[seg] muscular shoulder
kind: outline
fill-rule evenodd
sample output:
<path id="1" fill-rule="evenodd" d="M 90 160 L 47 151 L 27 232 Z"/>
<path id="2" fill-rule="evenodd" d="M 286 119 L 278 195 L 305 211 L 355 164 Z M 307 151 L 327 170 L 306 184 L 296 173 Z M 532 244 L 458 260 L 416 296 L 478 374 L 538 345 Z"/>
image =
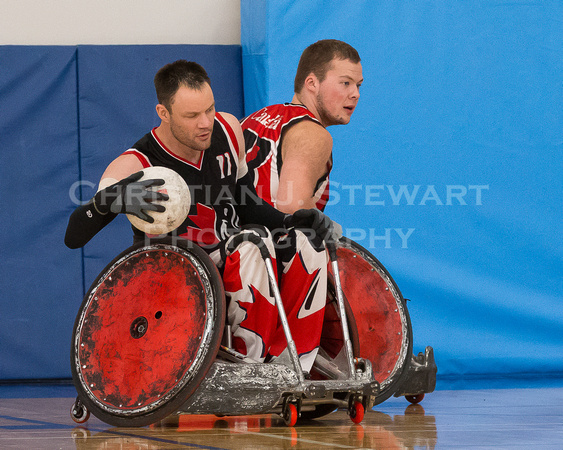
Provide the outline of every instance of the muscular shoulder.
<path id="1" fill-rule="evenodd" d="M 244 146 L 244 141 L 243 132 L 240 124 L 237 118 L 233 115 L 225 112 L 221 112 L 217 114 L 219 114 L 224 120 L 232 129 L 234 133 L 236 140 L 235 144 L 238 150 L 239 158 L 244 158 L 245 153 Z"/>
<path id="2" fill-rule="evenodd" d="M 224 120 L 236 133 L 236 130 L 241 128 L 240 124 L 237 118 L 233 115 L 229 113 L 223 112 L 218 112 L 217 114 L 224 119 Z"/>
<path id="3" fill-rule="evenodd" d="M 325 160 L 329 160 L 332 150 L 333 139 L 329 132 L 320 124 L 311 120 L 303 120 L 289 128 L 283 137 L 282 148 L 282 157 L 285 161 L 289 157 L 297 156 Z"/>
<path id="4" fill-rule="evenodd" d="M 102 189 L 115 183 L 143 169 L 143 165 L 138 158 L 138 157 L 132 154 L 122 154 L 110 163 L 102 175 L 99 185 L 99 189 Z"/>

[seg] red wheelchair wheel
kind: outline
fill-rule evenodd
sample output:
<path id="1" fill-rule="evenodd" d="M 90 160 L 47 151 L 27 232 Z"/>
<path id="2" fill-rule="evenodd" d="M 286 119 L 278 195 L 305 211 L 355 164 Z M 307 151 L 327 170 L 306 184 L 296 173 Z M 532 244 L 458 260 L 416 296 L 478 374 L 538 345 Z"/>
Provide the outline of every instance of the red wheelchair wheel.
<path id="1" fill-rule="evenodd" d="M 352 334 L 358 333 L 354 343 L 354 354 L 371 361 L 375 378 L 380 384 L 381 390 L 375 399 L 375 404 L 379 404 L 391 396 L 399 387 L 407 373 L 412 353 L 412 327 L 406 303 L 397 285 L 382 264 L 368 251 L 350 239 L 342 237 L 338 243 L 337 252 L 342 289 L 353 317 L 348 320 L 353 323 Z"/>
<path id="2" fill-rule="evenodd" d="M 122 253 L 107 266 L 88 291 L 76 318 L 71 349 L 71 366 L 73 378 L 81 402 L 99 419 L 116 426 L 144 426 L 158 421 L 177 410 L 200 384 L 213 362 L 218 351 L 225 321 L 225 297 L 219 273 L 207 254 L 200 248 L 187 241 L 164 239 L 132 246 Z"/>

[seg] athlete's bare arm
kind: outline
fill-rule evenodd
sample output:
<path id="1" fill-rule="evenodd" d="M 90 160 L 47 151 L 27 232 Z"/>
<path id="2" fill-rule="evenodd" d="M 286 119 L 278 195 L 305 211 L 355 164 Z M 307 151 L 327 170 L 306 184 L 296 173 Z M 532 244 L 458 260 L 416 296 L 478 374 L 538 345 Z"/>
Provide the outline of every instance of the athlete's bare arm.
<path id="1" fill-rule="evenodd" d="M 236 117 L 228 113 L 220 112 L 221 115 L 227 122 L 232 128 L 235 134 L 237 142 L 235 144 L 237 148 L 239 161 L 239 168 L 242 168 L 242 173 L 238 173 L 238 179 L 245 175 L 247 171 L 246 164 L 246 159 L 245 144 L 243 132 L 240 124 Z"/>
<path id="2" fill-rule="evenodd" d="M 276 206 L 280 211 L 291 214 L 299 209 L 307 209 L 316 208 L 315 189 L 318 180 L 326 174 L 332 151 L 332 137 L 326 129 L 311 121 L 302 121 L 289 129 L 283 138 L 282 151 L 283 164 L 280 175 Z"/>
<path id="3" fill-rule="evenodd" d="M 143 166 L 136 156 L 129 154 L 125 154 L 118 157 L 110 163 L 102 175 L 99 186 L 99 189 L 103 189 L 143 169 Z"/>

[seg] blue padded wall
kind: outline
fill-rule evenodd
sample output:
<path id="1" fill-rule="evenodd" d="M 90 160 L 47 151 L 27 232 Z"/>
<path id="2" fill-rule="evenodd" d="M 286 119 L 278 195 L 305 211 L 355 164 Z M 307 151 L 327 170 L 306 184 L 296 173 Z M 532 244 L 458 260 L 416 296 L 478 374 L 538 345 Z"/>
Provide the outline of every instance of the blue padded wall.
<path id="1" fill-rule="evenodd" d="M 162 65 L 178 59 L 194 60 L 203 65 L 210 75 L 218 109 L 241 117 L 243 109 L 241 57 L 241 46 L 155 45 L 151 46 L 0 46 L 0 185 L 2 196 L 0 327 L 0 379 L 70 378 L 69 352 L 74 319 L 86 289 L 105 265 L 132 242 L 130 225 L 126 218 L 120 216 L 81 250 L 67 250 L 63 242 L 68 217 L 80 201 L 91 198 L 105 166 L 157 124 L 155 106 L 157 102 L 152 79 Z"/>
<path id="2" fill-rule="evenodd" d="M 342 224 L 347 235 L 372 251 L 390 271 L 409 303 L 414 332 L 415 352 L 434 345 L 440 376 L 463 377 L 486 375 L 560 376 L 563 372 L 563 258 L 561 197 L 563 193 L 563 43 L 563 7 L 559 1 L 527 2 L 367 1 L 343 0 L 296 2 L 289 0 L 241 1 L 242 42 L 245 80 L 245 115 L 269 103 L 289 101 L 293 93 L 293 78 L 302 49 L 319 39 L 334 38 L 350 42 L 361 54 L 365 82 L 361 89 L 361 99 L 349 125 L 329 128 L 334 140 L 333 196 L 327 213 Z"/>
<path id="3" fill-rule="evenodd" d="M 78 145 L 76 71 L 76 47 L 17 47 L 0 47 L 0 188 L 2 192 L 2 224 L 0 237 L 2 257 L 0 261 L 0 379 L 27 378 L 48 378 L 69 376 L 69 351 L 74 315 L 82 290 L 82 268 L 80 251 L 71 253 L 62 243 L 68 217 L 74 207 L 69 196 L 69 189 L 78 179 Z"/>

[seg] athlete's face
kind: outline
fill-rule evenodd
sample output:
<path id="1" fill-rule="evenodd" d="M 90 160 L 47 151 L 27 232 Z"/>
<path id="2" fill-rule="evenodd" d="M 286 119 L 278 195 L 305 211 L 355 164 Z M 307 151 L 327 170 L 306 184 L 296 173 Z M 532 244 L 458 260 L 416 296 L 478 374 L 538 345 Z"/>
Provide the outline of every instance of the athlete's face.
<path id="1" fill-rule="evenodd" d="M 203 151 L 210 147 L 215 115 L 215 105 L 214 98 L 211 87 L 205 83 L 201 90 L 194 90 L 182 85 L 173 97 L 169 112 L 169 124 L 171 133 L 177 141 L 192 150 Z"/>
<path id="2" fill-rule="evenodd" d="M 331 67 L 327 72 L 324 80 L 320 83 L 316 98 L 318 115 L 321 121 L 325 126 L 349 123 L 351 116 L 354 111 L 359 99 L 360 95 L 359 89 L 363 81 L 362 70 L 361 63 L 354 63 L 349 60 L 343 60 L 337 59 L 332 62 Z"/>

